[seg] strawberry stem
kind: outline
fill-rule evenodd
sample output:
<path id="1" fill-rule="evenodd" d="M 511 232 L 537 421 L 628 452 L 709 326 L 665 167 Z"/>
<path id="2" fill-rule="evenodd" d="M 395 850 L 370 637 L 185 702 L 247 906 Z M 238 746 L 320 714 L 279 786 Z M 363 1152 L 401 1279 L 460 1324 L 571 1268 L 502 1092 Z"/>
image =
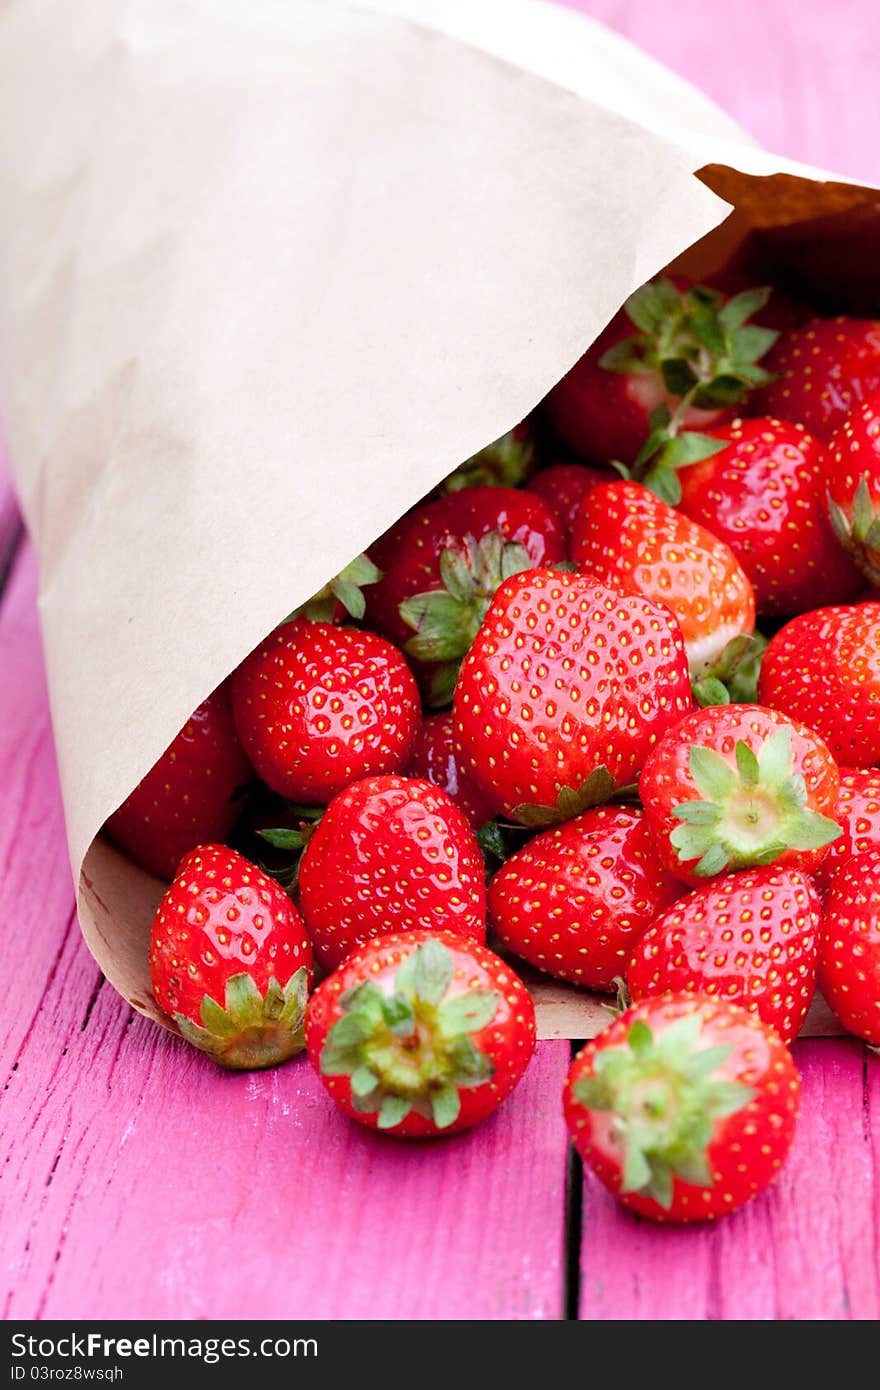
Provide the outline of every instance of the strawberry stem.
<path id="1" fill-rule="evenodd" d="M 623 1044 L 595 1053 L 592 1075 L 581 1079 L 574 1087 L 575 1096 L 589 1110 L 613 1114 L 610 1137 L 623 1153 L 622 1192 L 637 1192 L 653 1198 L 664 1209 L 671 1207 L 675 1177 L 704 1188 L 713 1185 L 707 1153 L 716 1121 L 743 1109 L 756 1094 L 751 1088 L 717 1074 L 733 1050 L 728 1046 L 701 1047 L 702 1020 L 698 1011 L 674 1022 L 656 1037 L 642 1019 L 634 1021 Z"/>
<path id="2" fill-rule="evenodd" d="M 486 1027 L 494 1018 L 501 997 L 494 991 L 470 989 L 448 998 L 454 970 L 453 956 L 440 941 L 421 944 L 399 965 L 390 994 L 368 979 L 340 996 L 343 1015 L 329 1031 L 319 1062 L 324 1076 L 349 1076 L 354 1107 L 363 1113 L 376 1113 L 379 1129 L 395 1129 L 413 1110 L 432 1121 L 439 1131 L 452 1125 L 461 1113 L 459 1090 L 488 1082 L 495 1071 L 491 1059 L 476 1048 L 470 1036 Z"/>
<path id="3" fill-rule="evenodd" d="M 713 748 L 693 746 L 689 755 L 689 772 L 700 796 L 673 807 L 672 815 L 682 822 L 669 836 L 682 864 L 697 862 L 692 872 L 704 878 L 726 871 L 772 863 L 789 850 L 812 850 L 828 845 L 844 833 L 836 822 L 806 806 L 807 792 L 803 776 L 794 771 L 790 728 L 783 727 L 765 739 L 757 754 L 741 739 L 735 746 L 735 767 Z"/>

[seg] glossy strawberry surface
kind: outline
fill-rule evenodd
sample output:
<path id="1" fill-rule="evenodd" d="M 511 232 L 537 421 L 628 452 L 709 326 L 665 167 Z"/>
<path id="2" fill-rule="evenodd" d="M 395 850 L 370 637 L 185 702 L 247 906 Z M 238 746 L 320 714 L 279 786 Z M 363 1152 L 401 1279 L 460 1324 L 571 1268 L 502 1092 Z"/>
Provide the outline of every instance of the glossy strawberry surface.
<path id="1" fill-rule="evenodd" d="M 463 813 L 474 828 L 478 829 L 491 819 L 492 811 L 467 768 L 455 735 L 453 714 L 449 711 L 426 716 L 417 737 L 405 775 L 430 782 L 443 790 Z"/>
<path id="2" fill-rule="evenodd" d="M 273 791 L 303 804 L 324 804 L 342 788 L 367 775 L 400 771 L 409 760 L 420 722 L 420 704 L 416 683 L 402 655 L 390 643 L 371 633 L 301 619 L 280 625 L 241 665 L 232 676 L 232 696 L 235 719 L 241 739 L 258 774 Z"/>
<path id="3" fill-rule="evenodd" d="M 222 845 L 204 845 L 185 856 L 155 915 L 150 938 L 150 973 L 153 993 L 160 1008 L 175 1019 L 189 1041 L 215 1056 L 222 1064 L 238 1069 L 274 1065 L 302 1047 L 302 1016 L 312 965 L 312 949 L 299 912 L 281 887 L 236 851 Z"/>
<path id="4" fill-rule="evenodd" d="M 614 991 L 616 979 L 624 974 L 633 945 L 654 919 L 681 895 L 681 886 L 664 869 L 655 850 L 643 814 L 635 808 L 611 806 L 592 809 L 570 821 L 541 833 L 506 861 L 490 881 L 488 897 L 490 926 L 506 948 L 548 974 L 594 990 Z"/>
<path id="5" fill-rule="evenodd" d="M 831 319 L 813 319 L 802 327 L 781 335 L 764 364 L 776 377 L 757 394 L 753 404 L 760 413 L 801 423 L 812 434 L 824 442 L 841 426 L 849 413 L 858 403 L 880 390 L 880 321 L 839 316 Z"/>
<path id="6" fill-rule="evenodd" d="M 758 613 L 790 616 L 824 603 L 848 601 L 859 592 L 863 580 L 835 536 L 827 512 L 827 464 L 825 448 L 800 425 L 768 418 L 738 419 L 711 432 L 714 439 L 727 441 L 723 450 L 677 471 L 682 491 L 679 510 L 728 544 L 753 584 Z"/>
<path id="7" fill-rule="evenodd" d="M 761 702 L 803 722 L 821 736 L 840 765 L 865 767 L 880 763 L 880 602 L 865 602 L 851 607 L 833 606 L 795 617 L 774 635 L 764 655 L 758 689 Z"/>
<path id="8" fill-rule="evenodd" d="M 826 902 L 821 932 L 819 979 L 823 995 L 846 1029 L 875 1046 L 880 1046 L 880 848 L 875 847 L 850 859 L 835 876 Z"/>
<path id="9" fill-rule="evenodd" d="M 527 485 L 529 491 L 541 497 L 556 517 L 568 547 L 572 527 L 584 496 L 598 483 L 612 481 L 616 475 L 610 470 L 579 463 L 562 462 L 550 465 L 536 474 Z"/>
<path id="10" fill-rule="evenodd" d="M 454 704 L 456 734 L 471 773 L 495 809 L 536 827 L 573 816 L 634 780 L 652 743 L 692 708 L 684 644 L 677 623 L 668 610 L 637 595 L 623 595 L 588 574 L 565 574 L 541 570 L 511 577 L 498 592 L 459 675 Z"/>
<path id="11" fill-rule="evenodd" d="M 169 881 L 183 856 L 199 844 L 225 839 L 241 809 L 241 794 L 253 778 L 253 770 L 242 748 L 235 727 L 226 684 L 222 685 L 200 705 L 163 755 L 109 820 L 105 828 L 115 842 L 128 851 L 140 866 L 157 876 Z"/>
<path id="12" fill-rule="evenodd" d="M 842 545 L 846 547 L 854 563 L 867 580 L 875 586 L 880 586 L 880 393 L 874 393 L 856 407 L 828 443 L 826 473 L 827 501 L 832 524 Z M 830 594 L 823 601 L 830 602 Z"/>
<path id="13" fill-rule="evenodd" d="M 815 992 L 818 960 L 818 931 L 821 915 L 820 899 L 810 878 L 799 870 L 773 866 L 724 875 L 682 898 L 651 925 L 636 944 L 625 978 L 633 1001 L 670 992 L 701 993 L 738 1004 L 756 1014 L 787 1042 L 797 1036 Z"/>
<path id="14" fill-rule="evenodd" d="M 829 846 L 827 853 L 820 864 L 812 870 L 815 880 L 821 891 L 827 891 L 835 875 L 848 860 L 871 849 L 880 849 L 880 768 L 854 769 L 842 768 L 840 775 L 840 788 L 834 817 L 842 829 L 842 836 Z"/>
<path id="15" fill-rule="evenodd" d="M 667 605 L 676 617 L 685 640 L 692 675 L 704 674 L 734 637 L 754 631 L 755 603 L 751 583 L 729 545 L 669 506 L 639 483 L 619 481 L 594 487 L 585 498 L 572 529 L 571 559 L 607 584 Z"/>
<path id="16" fill-rule="evenodd" d="M 334 970 L 350 952 L 375 936 L 410 930 L 449 930 L 475 941 L 485 940 L 485 869 L 475 835 L 464 816 L 443 791 L 422 780 L 384 775 L 359 781 L 335 796 L 309 839 L 299 869 L 299 895 L 302 912 L 320 964 L 326 970 Z"/>

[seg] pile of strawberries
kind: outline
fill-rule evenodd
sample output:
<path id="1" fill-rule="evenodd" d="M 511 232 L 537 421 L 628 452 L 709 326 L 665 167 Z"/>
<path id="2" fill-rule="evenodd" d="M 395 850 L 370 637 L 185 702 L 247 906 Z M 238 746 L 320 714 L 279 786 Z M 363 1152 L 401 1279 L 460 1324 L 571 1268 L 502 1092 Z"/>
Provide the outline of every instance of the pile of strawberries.
<path id="1" fill-rule="evenodd" d="M 705 1220 L 736 1208 L 771 1181 L 792 1143 L 799 1084 L 790 1049 L 818 985 L 846 1029 L 880 1046 L 880 592 L 880 424 L 880 322 L 811 318 L 809 308 L 770 290 L 696 286 L 665 278 L 642 287 L 526 423 L 463 465 L 304 607 L 281 624 L 203 704 L 105 829 L 145 869 L 171 882 L 153 924 L 150 958 L 154 998 L 188 1040 L 233 1069 L 275 1065 L 303 1048 L 338 1106 L 362 1123 L 407 1138 L 455 1132 L 488 1115 L 520 1081 L 535 1047 L 535 1013 L 515 961 L 611 997 L 608 1028 L 574 1060 L 564 1102 L 576 1148 L 625 1204 L 657 1220 Z"/>

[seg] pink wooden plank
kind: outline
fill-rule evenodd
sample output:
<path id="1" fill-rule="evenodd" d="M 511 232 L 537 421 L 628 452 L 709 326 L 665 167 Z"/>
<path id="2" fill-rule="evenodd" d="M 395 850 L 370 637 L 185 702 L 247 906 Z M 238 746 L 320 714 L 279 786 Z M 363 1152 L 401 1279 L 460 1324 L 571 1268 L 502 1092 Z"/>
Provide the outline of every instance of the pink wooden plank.
<path id="1" fill-rule="evenodd" d="M 797 1044 L 796 1054 L 803 1081 L 802 1113 L 794 1148 L 776 1186 L 734 1216 L 712 1227 L 666 1230 L 625 1216 L 591 1174 L 585 1182 L 581 1280 L 581 1317 L 585 1319 L 683 1320 L 842 1319 L 875 1320 L 880 1314 L 880 1276 L 877 1259 L 877 1161 L 880 1148 L 880 1063 L 851 1040 L 816 1040 Z"/>
<path id="2" fill-rule="evenodd" d="M 608 25 L 702 89 L 766 147 L 796 159 L 869 182 L 880 182 L 880 149 L 875 137 L 875 76 L 880 64 L 880 14 L 872 0 L 781 0 L 741 0 L 728 15 L 701 0 L 559 0 L 565 4 Z"/>
<path id="3" fill-rule="evenodd" d="M 566 1043 L 545 1043 L 513 1100 L 494 1118 L 470 1135 L 415 1148 L 368 1135 L 339 1116 L 304 1060 L 272 1073 L 231 1077 L 139 1017 L 104 983 L 81 941 L 73 910 L 34 612 L 32 556 L 24 553 L 0 614 L 4 680 L 0 686 L 0 773 L 5 796 L 0 828 L 0 941 L 6 1001 L 0 1015 L 0 1066 L 5 1082 L 0 1160 L 0 1308 L 6 1317 L 382 1317 L 557 1318 L 562 1311 L 566 1155 L 559 1097 L 569 1055 Z"/>

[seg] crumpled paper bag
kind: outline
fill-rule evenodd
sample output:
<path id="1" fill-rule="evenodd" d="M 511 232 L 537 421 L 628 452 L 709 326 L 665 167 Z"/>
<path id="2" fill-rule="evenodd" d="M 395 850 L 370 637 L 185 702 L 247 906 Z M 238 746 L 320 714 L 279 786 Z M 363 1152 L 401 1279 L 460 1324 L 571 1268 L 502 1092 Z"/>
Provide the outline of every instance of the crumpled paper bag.
<path id="1" fill-rule="evenodd" d="M 536 0 L 131 0 L 7 0 L 0 10 L 0 411 L 23 509 L 41 564 L 40 612 L 73 871 L 84 938 L 110 981 L 140 1011 L 153 1015 L 145 946 L 160 886 L 95 836 L 204 697 L 283 616 L 366 546 L 455 465 L 519 421 L 575 361 L 633 289 L 684 252 L 703 274 L 758 228 L 761 253 L 811 284 L 880 303 L 878 194 L 767 156 L 695 90 L 600 27 Z M 542 1036 L 588 1036 L 608 1017 L 595 997 L 532 976 Z"/>

